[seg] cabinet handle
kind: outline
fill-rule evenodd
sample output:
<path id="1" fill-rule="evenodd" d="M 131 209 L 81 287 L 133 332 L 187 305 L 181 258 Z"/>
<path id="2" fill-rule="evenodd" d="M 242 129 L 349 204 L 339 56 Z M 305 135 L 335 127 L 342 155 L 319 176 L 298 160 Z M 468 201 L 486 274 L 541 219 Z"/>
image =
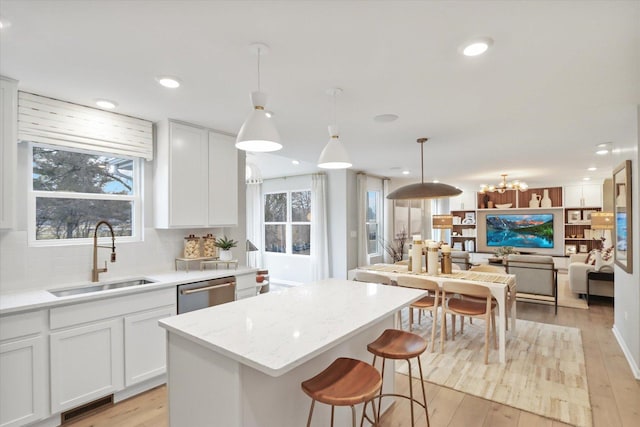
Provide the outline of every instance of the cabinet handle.
<path id="1" fill-rule="evenodd" d="M 192 289 L 184 289 L 180 291 L 182 296 L 183 295 L 188 295 L 194 293 L 212 290 L 230 286 L 235 286 L 236 282 L 229 282 L 224 284 L 208 286 Z"/>

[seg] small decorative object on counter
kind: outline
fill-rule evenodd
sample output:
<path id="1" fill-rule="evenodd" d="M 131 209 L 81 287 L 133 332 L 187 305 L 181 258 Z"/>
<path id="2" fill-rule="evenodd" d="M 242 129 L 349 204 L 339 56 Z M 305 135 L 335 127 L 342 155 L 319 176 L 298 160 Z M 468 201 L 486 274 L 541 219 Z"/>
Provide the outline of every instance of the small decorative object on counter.
<path id="1" fill-rule="evenodd" d="M 451 248 L 448 244 L 443 244 L 441 247 L 442 256 L 441 263 L 441 274 L 451 274 L 452 272 Z"/>
<path id="2" fill-rule="evenodd" d="M 412 249 L 412 271 L 418 273 L 422 272 L 422 255 L 423 243 L 419 236 L 414 236 L 414 239 Z M 416 238 L 417 237 L 417 241 Z"/>
<path id="3" fill-rule="evenodd" d="M 200 251 L 200 238 L 192 234 L 188 235 L 190 236 L 185 237 L 184 250 L 184 258 L 198 258 L 201 256 Z"/>
<path id="4" fill-rule="evenodd" d="M 223 237 L 215 240 L 215 246 L 221 249 L 219 256 L 221 261 L 229 261 L 233 259 L 232 253 L 230 249 L 237 246 L 238 242 L 232 239 L 228 239 L 225 235 Z"/>
<path id="5" fill-rule="evenodd" d="M 428 259 L 428 275 L 438 276 L 438 243 L 433 241 L 429 243 L 427 259 Z"/>
<path id="6" fill-rule="evenodd" d="M 218 257 L 218 249 L 215 244 L 216 238 L 212 234 L 208 233 L 207 235 L 202 237 L 203 243 L 203 257 L 214 258 Z"/>

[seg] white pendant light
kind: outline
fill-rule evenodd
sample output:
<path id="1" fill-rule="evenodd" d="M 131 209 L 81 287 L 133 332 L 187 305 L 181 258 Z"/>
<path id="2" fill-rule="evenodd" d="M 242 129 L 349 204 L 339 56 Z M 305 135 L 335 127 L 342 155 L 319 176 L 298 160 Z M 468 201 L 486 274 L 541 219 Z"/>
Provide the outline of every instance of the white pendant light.
<path id="1" fill-rule="evenodd" d="M 334 103 L 334 125 L 329 126 L 329 132 L 330 138 L 327 144 L 321 153 L 318 163 L 318 167 L 326 169 L 344 169 L 352 166 L 347 152 L 343 144 L 339 139 L 339 131 L 336 122 L 336 97 L 342 93 L 342 89 L 338 88 L 327 89 L 327 93 L 333 97 Z"/>
<path id="2" fill-rule="evenodd" d="M 237 137 L 235 146 L 239 149 L 251 152 L 270 152 L 280 150 L 282 146 L 279 133 L 271 116 L 265 109 L 267 98 L 265 93 L 260 91 L 260 58 L 262 54 L 268 53 L 268 46 L 261 43 L 255 43 L 250 46 L 251 51 L 257 54 L 258 58 L 258 91 L 251 92 L 251 101 L 254 108 L 245 121 L 240 130 Z"/>

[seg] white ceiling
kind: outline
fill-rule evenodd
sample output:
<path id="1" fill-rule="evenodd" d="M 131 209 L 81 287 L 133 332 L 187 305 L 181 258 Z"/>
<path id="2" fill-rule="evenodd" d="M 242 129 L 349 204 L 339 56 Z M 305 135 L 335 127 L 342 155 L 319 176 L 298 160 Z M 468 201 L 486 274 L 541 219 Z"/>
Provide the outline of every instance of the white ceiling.
<path id="1" fill-rule="evenodd" d="M 0 0 L 0 15 L 12 25 L 2 30 L 0 45 L 0 74 L 20 80 L 20 89 L 88 105 L 96 98 L 116 100 L 118 112 L 152 120 L 175 118 L 235 134 L 250 110 L 249 93 L 257 88 L 257 57 L 249 52 L 248 45 L 259 40 L 271 46 L 271 52 L 262 58 L 262 87 L 267 93 L 285 148 L 276 155 L 301 160 L 304 166 L 287 170 L 289 161 L 258 161 L 265 177 L 311 171 L 328 137 L 327 128 L 333 117 L 332 99 L 324 93 L 329 87 L 341 87 L 344 91 L 337 101 L 337 117 L 342 139 L 351 155 L 355 169 L 397 178 L 404 168 L 412 170 L 411 179 L 420 180 L 419 136 L 431 138 L 425 147 L 425 177 L 472 189 L 481 183 L 498 183 L 501 172 L 534 185 L 578 182 L 587 175 L 598 181 L 611 174 L 611 157 L 594 155 L 596 144 L 610 142 L 615 146 L 637 144 L 637 106 L 640 102 L 640 1 L 141 1 L 51 1 Z M 469 58 L 458 54 L 458 46 L 474 36 L 492 36 L 494 47 L 482 57 Z M 163 74 L 179 76 L 184 84 L 176 91 L 160 87 L 153 78 Z M 399 121 L 384 124 L 374 123 L 373 116 L 385 113 L 399 114 Z M 597 172 L 586 172 L 588 166 L 598 166 Z"/>

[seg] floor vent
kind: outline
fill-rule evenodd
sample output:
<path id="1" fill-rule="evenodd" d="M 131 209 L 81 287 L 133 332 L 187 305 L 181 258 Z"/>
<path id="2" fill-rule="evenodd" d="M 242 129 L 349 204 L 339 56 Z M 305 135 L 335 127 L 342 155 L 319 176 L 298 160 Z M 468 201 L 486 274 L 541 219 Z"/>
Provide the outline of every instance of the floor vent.
<path id="1" fill-rule="evenodd" d="M 69 423 L 70 422 L 94 413 L 108 406 L 113 406 L 113 394 L 108 396 L 98 399 L 83 405 L 69 410 L 65 412 L 61 413 L 61 424 Z"/>

